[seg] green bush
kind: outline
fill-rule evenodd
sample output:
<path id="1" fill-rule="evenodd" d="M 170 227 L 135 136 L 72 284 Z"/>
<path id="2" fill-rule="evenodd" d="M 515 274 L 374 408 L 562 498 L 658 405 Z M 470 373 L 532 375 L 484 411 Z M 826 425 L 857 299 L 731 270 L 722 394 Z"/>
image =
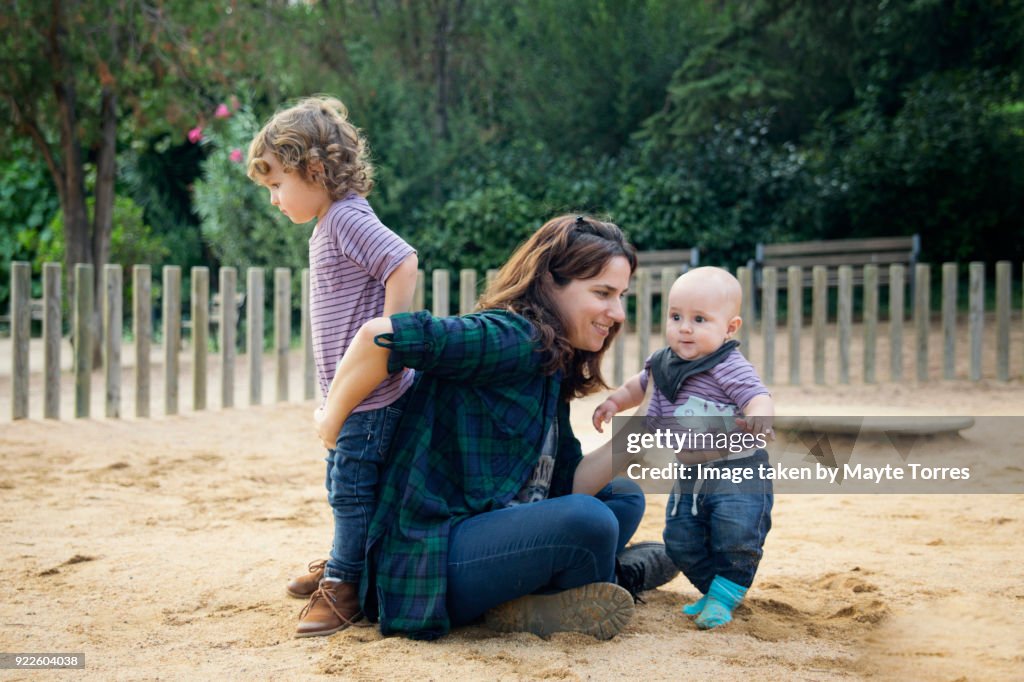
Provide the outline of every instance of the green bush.
<path id="1" fill-rule="evenodd" d="M 152 228 L 143 221 L 143 210 L 128 197 L 117 195 L 115 199 L 111 237 L 110 262 L 122 265 L 127 277 L 133 265 L 163 263 L 169 252 L 158 236 L 154 234 Z M 33 237 L 31 247 L 34 253 L 34 270 L 40 271 L 43 262 L 63 262 L 65 250 L 63 212 L 58 212 L 48 226 Z M 91 216 L 94 208 L 94 198 L 87 199 L 87 210 Z"/>
<path id="2" fill-rule="evenodd" d="M 260 127 L 256 117 L 246 108 L 240 108 L 228 118 L 218 119 L 202 132 L 202 142 L 207 157 L 202 161 L 202 177 L 194 185 L 194 206 L 201 219 L 202 237 L 220 264 L 238 267 L 242 273 L 246 267 L 289 267 L 296 271 L 308 264 L 308 241 L 313 226 L 295 225 L 270 205 L 266 190 L 253 183 L 246 175 L 245 156 L 249 143 Z"/>
<path id="3" fill-rule="evenodd" d="M 45 232 L 55 213 L 59 212 L 59 201 L 44 164 L 33 159 L 27 144 L 18 144 L 12 151 L 12 160 L 0 163 L 0 309 L 6 312 L 9 306 L 10 262 L 16 260 L 33 262 L 35 258 L 34 246 L 39 234 Z M 32 296 L 41 296 L 41 285 L 37 267 L 34 271 Z"/>

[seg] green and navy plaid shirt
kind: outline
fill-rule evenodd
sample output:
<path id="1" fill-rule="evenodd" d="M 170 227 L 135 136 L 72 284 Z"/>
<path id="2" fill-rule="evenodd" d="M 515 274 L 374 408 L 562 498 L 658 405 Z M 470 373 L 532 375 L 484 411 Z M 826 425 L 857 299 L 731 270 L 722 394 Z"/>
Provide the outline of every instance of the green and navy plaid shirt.
<path id="1" fill-rule="evenodd" d="M 436 318 L 425 312 L 392 315 L 393 333 L 378 336 L 377 344 L 390 349 L 389 372 L 410 367 L 418 371 L 382 477 L 379 506 L 369 528 L 367 562 L 362 584 L 364 613 L 379 617 L 382 634 L 401 632 L 418 639 L 434 639 L 451 629 L 446 607 L 448 538 L 452 526 L 467 517 L 504 507 L 526 482 L 538 460 L 546 431 L 557 418 L 559 438 L 550 497 L 571 493 L 574 472 L 583 454 L 570 426 L 568 402 L 559 399 L 562 375 L 544 376 L 531 322 L 520 316 L 506 311 L 487 311 L 461 317 Z"/>

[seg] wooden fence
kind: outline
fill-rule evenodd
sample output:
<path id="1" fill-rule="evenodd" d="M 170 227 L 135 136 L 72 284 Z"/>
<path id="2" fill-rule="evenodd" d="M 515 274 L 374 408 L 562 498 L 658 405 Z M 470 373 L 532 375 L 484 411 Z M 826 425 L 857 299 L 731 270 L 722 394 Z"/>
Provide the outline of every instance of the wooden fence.
<path id="1" fill-rule="evenodd" d="M 918 263 L 910 274 L 903 265 L 888 266 L 888 285 L 879 285 L 879 266 L 867 265 L 858 274 L 856 292 L 852 266 L 839 267 L 837 287 L 829 286 L 825 267 L 812 268 L 809 319 L 805 314 L 804 272 L 797 266 L 782 272 L 764 267 L 759 311 L 750 269 L 742 267 L 736 272 L 744 290 L 741 348 L 757 352 L 758 367 L 766 384 L 778 384 L 776 341 L 784 323 L 789 384 L 802 383 L 801 363 L 809 347 L 814 384 L 826 384 L 826 360 L 834 361 L 837 384 L 851 383 L 853 341 L 861 347 L 860 380 L 870 385 L 884 376 L 891 382 L 904 381 L 905 356 L 913 358 L 913 380 L 983 379 L 983 347 L 995 337 L 995 380 L 1011 380 L 1012 263 L 1003 260 L 995 265 L 994 311 L 985 311 L 985 263 L 970 263 L 967 270 L 967 376 L 957 376 L 957 335 L 961 329 L 959 265 L 942 263 L 940 305 L 931 305 L 931 265 Z M 73 271 L 75 297 L 71 302 L 75 417 L 90 417 L 93 344 L 89 321 L 99 304 L 103 329 L 104 417 L 121 417 L 121 364 L 123 277 L 121 265 L 102 266 L 103 301 L 93 301 L 94 266 L 80 263 Z M 640 268 L 631 287 L 633 300 L 629 327 L 635 340 L 635 356 L 627 362 L 625 333 L 618 336 L 610 354 L 610 378 L 617 386 L 625 380 L 627 364 L 634 371 L 654 348 L 660 346 L 654 301 L 665 300 L 676 271 L 661 272 L 659 292 L 652 291 L 652 271 Z M 14 261 L 11 275 L 12 419 L 29 417 L 29 346 L 31 326 L 30 264 Z M 43 417 L 60 419 L 60 357 L 62 326 L 61 265 L 47 262 L 42 271 Z M 152 404 L 150 354 L 153 338 L 151 267 L 140 264 L 132 268 L 132 335 L 135 341 L 134 416 L 150 417 Z M 172 415 L 179 412 L 179 360 L 182 323 L 180 266 L 162 268 L 163 371 L 163 414 Z M 209 268 L 196 267 L 191 270 L 190 318 L 193 410 L 208 408 Z M 249 405 L 263 403 L 264 269 L 250 267 L 246 274 L 246 344 Z M 289 401 L 289 362 L 292 314 L 292 272 L 284 267 L 273 269 L 273 339 L 275 400 Z M 238 307 L 227 303 L 219 306 L 218 346 L 222 408 L 234 406 Z M 301 400 L 311 400 L 317 395 L 309 317 L 309 272 L 301 271 Z M 450 315 L 451 272 L 435 269 L 431 274 L 432 313 Z M 459 315 L 471 311 L 478 293 L 477 272 L 463 269 L 459 274 Z M 929 337 L 933 335 L 936 312 L 942 340 L 940 375 L 929 369 Z M 237 292 L 237 269 L 223 266 L 218 273 L 218 292 Z M 420 271 L 414 306 L 424 308 L 426 276 Z M 887 344 L 889 364 L 885 373 L 879 366 L 879 347 Z M 778 295 L 779 276 L 788 278 L 783 301 Z M 826 354 L 827 341 L 834 336 L 837 342 L 836 352 Z M 904 300 L 912 276 L 914 301 Z M 752 332 L 758 332 L 760 348 L 751 348 Z M 995 333 L 985 325 L 994 312 Z M 854 327 L 854 312 L 859 312 L 859 325 Z"/>

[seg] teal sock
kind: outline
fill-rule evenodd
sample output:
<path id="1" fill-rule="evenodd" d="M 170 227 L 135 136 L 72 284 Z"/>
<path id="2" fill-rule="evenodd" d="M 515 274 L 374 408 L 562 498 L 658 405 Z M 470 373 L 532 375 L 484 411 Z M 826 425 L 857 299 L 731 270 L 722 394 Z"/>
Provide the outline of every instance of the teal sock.
<path id="1" fill-rule="evenodd" d="M 706 604 L 695 622 L 699 629 L 710 629 L 724 625 L 732 620 L 732 613 L 742 600 L 748 589 L 720 576 L 716 576 L 713 581 L 706 596 Z"/>
<path id="2" fill-rule="evenodd" d="M 695 616 L 700 614 L 704 608 L 708 597 L 704 594 L 701 598 L 694 602 L 683 606 L 682 609 L 682 613 L 688 616 Z"/>

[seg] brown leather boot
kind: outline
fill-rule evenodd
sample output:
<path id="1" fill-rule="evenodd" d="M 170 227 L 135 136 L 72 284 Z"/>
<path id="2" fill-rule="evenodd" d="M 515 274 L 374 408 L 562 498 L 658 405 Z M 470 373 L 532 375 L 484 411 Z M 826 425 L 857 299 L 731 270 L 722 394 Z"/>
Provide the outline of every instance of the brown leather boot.
<path id="1" fill-rule="evenodd" d="M 316 591 L 324 575 L 327 560 L 320 560 L 309 563 L 308 567 L 309 573 L 300 577 L 292 579 L 286 586 L 286 590 L 289 595 L 296 598 L 307 599 Z"/>
<path id="2" fill-rule="evenodd" d="M 332 634 L 355 624 L 364 617 L 360 608 L 357 583 L 324 580 L 313 594 L 309 602 L 300 614 L 295 637 L 325 636 Z"/>

